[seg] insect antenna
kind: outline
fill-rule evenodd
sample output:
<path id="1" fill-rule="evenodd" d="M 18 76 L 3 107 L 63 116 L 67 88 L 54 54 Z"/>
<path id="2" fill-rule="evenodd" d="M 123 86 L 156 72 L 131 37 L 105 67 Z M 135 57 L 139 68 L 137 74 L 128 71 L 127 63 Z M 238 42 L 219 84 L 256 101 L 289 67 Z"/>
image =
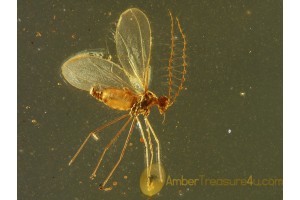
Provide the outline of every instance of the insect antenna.
<path id="1" fill-rule="evenodd" d="M 172 68 L 174 53 L 175 44 L 174 29 L 174 20 L 171 12 L 169 11 L 170 18 L 171 22 L 171 45 L 170 49 L 171 49 L 170 55 L 168 63 L 170 64 L 168 64 L 169 80 L 169 88 L 168 95 L 169 99 L 171 99 L 172 87 L 173 82 L 172 81 Z"/>
<path id="2" fill-rule="evenodd" d="M 170 49 L 171 49 L 169 60 L 168 70 L 169 74 L 168 76 L 169 86 L 168 97 L 170 101 L 170 105 L 172 105 L 182 89 L 183 89 L 183 85 L 185 81 L 185 77 L 187 70 L 186 71 L 187 66 L 186 57 L 187 59 L 186 51 L 186 47 L 187 43 L 186 40 L 186 36 L 184 33 L 178 18 L 176 16 L 177 27 L 183 41 L 182 40 L 181 46 L 182 44 L 181 56 L 182 64 L 181 62 L 180 66 L 174 65 L 174 61 L 178 59 L 177 56 L 175 59 L 175 40 L 177 40 L 177 37 L 175 37 L 174 24 L 174 19 L 170 11 L 169 11 L 171 22 L 171 45 Z M 177 86 L 177 91 L 173 91 L 174 86 L 176 81 L 181 83 Z M 179 67 L 183 67 L 182 71 L 175 70 L 174 68 L 178 68 Z M 181 77 L 177 77 L 178 73 Z"/>
<path id="3" fill-rule="evenodd" d="M 186 70 L 187 66 L 186 57 L 187 59 L 186 51 L 186 47 L 187 43 L 186 40 L 186 36 L 183 32 L 183 29 L 182 29 L 178 18 L 176 18 L 178 25 L 178 27 L 180 31 L 183 41 L 182 58 L 183 62 L 182 65 L 183 69 L 182 72 L 182 76 L 181 83 L 179 88 L 180 88 L 176 94 L 174 98 L 175 101 L 175 99 L 178 95 L 180 91 L 183 87 L 182 88 L 184 81 L 185 83 L 185 76 L 187 71 Z"/>

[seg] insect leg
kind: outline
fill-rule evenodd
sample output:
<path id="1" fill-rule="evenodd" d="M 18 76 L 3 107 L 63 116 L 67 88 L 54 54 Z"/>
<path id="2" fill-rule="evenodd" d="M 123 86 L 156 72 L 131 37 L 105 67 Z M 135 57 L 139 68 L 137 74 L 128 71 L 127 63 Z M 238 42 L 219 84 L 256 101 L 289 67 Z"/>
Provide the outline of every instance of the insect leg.
<path id="1" fill-rule="evenodd" d="M 94 179 L 96 177 L 96 173 L 103 159 L 103 158 L 107 151 L 110 147 L 116 140 L 119 136 L 124 130 L 127 126 L 132 118 L 131 116 L 122 127 L 117 133 L 114 137 L 108 144 L 105 148 L 101 156 L 100 157 L 98 162 L 93 172 L 90 177 L 92 179 Z"/>
<path id="2" fill-rule="evenodd" d="M 146 164 L 147 170 L 148 184 L 150 184 L 149 179 L 150 181 L 149 176 L 150 178 L 149 162 L 149 156 L 148 143 L 146 139 L 142 125 L 137 115 L 136 119 L 139 126 L 141 135 L 144 141 L 145 149 L 145 154 Z"/>
<path id="3" fill-rule="evenodd" d="M 153 150 L 153 146 L 151 138 L 151 132 L 150 134 L 151 130 L 150 132 L 149 127 L 146 123 L 146 129 L 148 136 L 148 141 L 150 149 L 150 157 L 149 170 L 149 174 L 151 173 L 151 169 L 153 162 L 154 154 Z M 151 175 L 149 176 L 148 177 L 148 184 L 150 184 L 150 179 Z"/>
<path id="4" fill-rule="evenodd" d="M 129 132 L 128 131 L 128 135 L 125 142 L 121 153 L 119 158 L 117 162 L 114 166 L 113 168 L 105 180 L 101 185 L 99 188 L 100 190 L 104 190 L 106 189 L 105 186 L 108 181 L 121 161 L 123 157 L 128 144 L 130 138 L 133 131 L 135 120 L 136 122 L 136 118 L 135 117 L 132 121 Z M 132 118 L 131 116 L 130 120 Z"/>
<path id="5" fill-rule="evenodd" d="M 130 114 L 125 114 L 127 115 L 124 115 L 111 121 L 108 123 L 100 127 L 99 127 L 93 131 L 89 133 L 89 134 L 84 141 L 75 154 L 72 158 L 69 163 L 69 166 L 73 163 L 85 145 L 91 136 L 98 132 L 102 131 L 105 128 L 121 120 L 122 119 L 123 119 L 129 115 Z"/>
<path id="6" fill-rule="evenodd" d="M 159 172 L 161 181 L 163 181 L 163 179 L 161 167 L 160 149 L 160 145 L 159 140 L 156 135 L 147 117 L 144 117 L 144 118 L 147 128 L 150 128 L 150 132 L 151 132 L 157 144 L 157 156 L 159 168 Z"/>

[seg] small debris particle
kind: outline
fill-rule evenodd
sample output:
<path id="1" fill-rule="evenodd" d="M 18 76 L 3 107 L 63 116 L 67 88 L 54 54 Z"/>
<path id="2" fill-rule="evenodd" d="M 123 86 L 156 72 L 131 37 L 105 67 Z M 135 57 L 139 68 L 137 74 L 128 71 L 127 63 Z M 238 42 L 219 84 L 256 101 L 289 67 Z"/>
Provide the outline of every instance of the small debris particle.
<path id="1" fill-rule="evenodd" d="M 250 10 L 246 10 L 246 14 L 247 16 L 251 16 L 252 15 L 252 11 Z"/>
<path id="2" fill-rule="evenodd" d="M 93 132 L 92 136 L 95 141 L 98 141 L 99 139 L 99 137 L 94 133 Z"/>
<path id="3" fill-rule="evenodd" d="M 112 187 L 108 187 L 106 188 L 102 188 L 99 190 L 110 191 L 112 190 Z"/>
<path id="4" fill-rule="evenodd" d="M 140 141 L 142 143 L 144 143 L 144 140 L 141 136 Z"/>
<path id="5" fill-rule="evenodd" d="M 31 120 L 32 124 L 37 125 L 37 120 L 33 119 Z"/>
<path id="6" fill-rule="evenodd" d="M 41 32 L 36 32 L 35 36 L 37 37 L 41 37 L 42 36 Z"/>
<path id="7" fill-rule="evenodd" d="M 184 192 L 180 189 L 178 192 L 179 196 L 183 196 L 184 194 Z"/>
<path id="8" fill-rule="evenodd" d="M 246 92 L 242 91 L 240 92 L 240 96 L 245 97 L 246 96 Z"/>

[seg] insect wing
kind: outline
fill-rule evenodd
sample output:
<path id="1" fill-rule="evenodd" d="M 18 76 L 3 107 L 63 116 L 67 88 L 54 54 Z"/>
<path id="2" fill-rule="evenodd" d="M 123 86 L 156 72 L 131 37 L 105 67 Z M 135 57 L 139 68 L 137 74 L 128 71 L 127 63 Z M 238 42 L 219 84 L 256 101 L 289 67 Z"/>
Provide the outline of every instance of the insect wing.
<path id="1" fill-rule="evenodd" d="M 62 66 L 62 73 L 64 77 L 69 83 L 75 87 L 80 89 L 90 91 L 91 87 L 96 86 L 106 88 L 112 87 L 119 88 L 124 88 L 124 87 L 132 89 L 131 83 L 121 67 L 118 65 L 108 60 L 101 58 L 98 53 L 94 52 L 83 52 L 85 53 L 80 53 L 72 57 L 65 62 Z"/>
<path id="2" fill-rule="evenodd" d="M 151 48 L 151 30 L 148 18 L 143 12 L 135 8 L 131 8 L 122 13 L 118 22 L 115 36 L 117 52 L 119 60 L 126 73 L 129 78 L 130 82 L 137 92 L 142 92 L 147 90 L 150 79 L 151 72 L 149 64 Z"/>

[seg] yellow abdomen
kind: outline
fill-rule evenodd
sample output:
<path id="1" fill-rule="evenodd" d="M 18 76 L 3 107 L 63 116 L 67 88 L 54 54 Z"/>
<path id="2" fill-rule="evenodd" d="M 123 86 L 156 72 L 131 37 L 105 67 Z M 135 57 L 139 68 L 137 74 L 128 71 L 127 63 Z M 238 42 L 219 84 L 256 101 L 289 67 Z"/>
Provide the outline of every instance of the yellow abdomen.
<path id="1" fill-rule="evenodd" d="M 90 91 L 91 95 L 111 108 L 119 110 L 130 110 L 132 107 L 137 101 L 139 97 L 138 95 L 127 89 L 110 88 L 102 89 L 98 89 L 94 87 L 92 87 Z"/>

